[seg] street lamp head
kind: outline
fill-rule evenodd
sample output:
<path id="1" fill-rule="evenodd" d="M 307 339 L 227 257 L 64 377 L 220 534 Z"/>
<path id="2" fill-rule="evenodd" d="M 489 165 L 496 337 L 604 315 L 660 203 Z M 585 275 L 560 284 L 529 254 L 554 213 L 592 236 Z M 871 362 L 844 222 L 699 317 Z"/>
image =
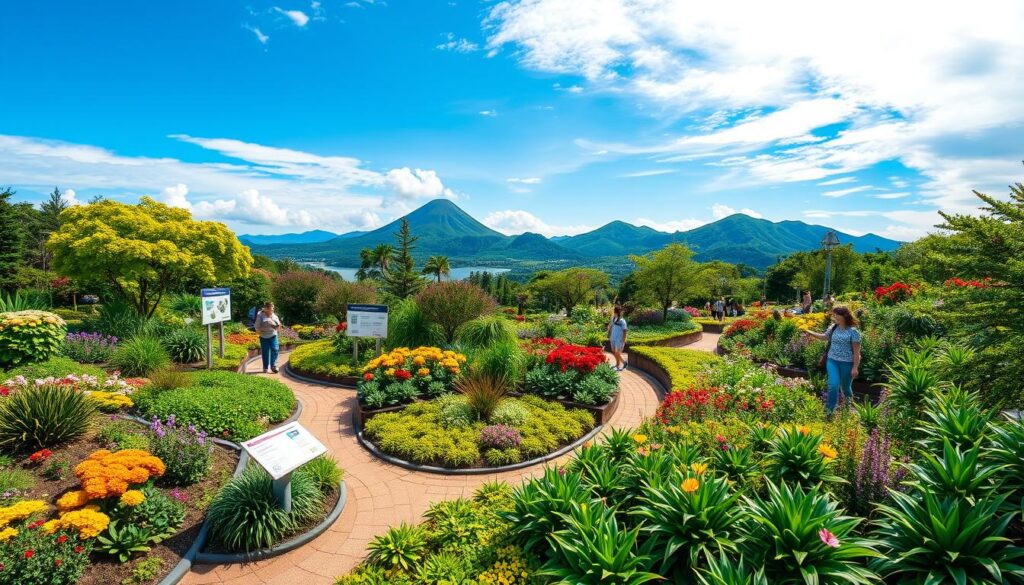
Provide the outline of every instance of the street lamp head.
<path id="1" fill-rule="evenodd" d="M 830 250 L 835 248 L 839 246 L 840 242 L 836 233 L 830 230 L 825 234 L 821 243 L 822 247 L 826 250 Z"/>

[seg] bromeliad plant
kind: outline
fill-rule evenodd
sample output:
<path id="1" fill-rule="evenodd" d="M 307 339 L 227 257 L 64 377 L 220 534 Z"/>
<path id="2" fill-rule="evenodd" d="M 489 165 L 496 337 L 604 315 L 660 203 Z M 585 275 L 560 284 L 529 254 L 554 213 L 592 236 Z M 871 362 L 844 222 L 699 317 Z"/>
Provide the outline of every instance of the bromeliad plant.
<path id="1" fill-rule="evenodd" d="M 830 465 L 838 454 L 835 448 L 823 442 L 821 435 L 812 433 L 809 428 L 802 426 L 779 427 L 776 437 L 772 441 L 767 460 L 766 471 L 767 477 L 775 481 L 795 484 L 807 487 L 827 482 L 842 482 L 841 478 L 831 473 Z"/>
<path id="2" fill-rule="evenodd" d="M 574 509 L 590 501 L 589 493 L 584 489 L 580 475 L 572 472 L 564 472 L 549 466 L 542 477 L 525 483 L 514 490 L 512 497 L 512 509 L 498 513 L 505 520 L 515 527 L 515 539 L 527 553 L 539 553 L 545 549 L 547 535 L 567 527 L 566 517 Z"/>

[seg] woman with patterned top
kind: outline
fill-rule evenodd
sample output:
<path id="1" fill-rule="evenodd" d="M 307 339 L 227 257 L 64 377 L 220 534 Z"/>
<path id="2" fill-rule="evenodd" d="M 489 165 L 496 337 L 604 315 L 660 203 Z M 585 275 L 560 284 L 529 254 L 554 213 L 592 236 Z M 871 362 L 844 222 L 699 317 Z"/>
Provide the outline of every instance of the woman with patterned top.
<path id="1" fill-rule="evenodd" d="M 840 390 L 845 399 L 849 400 L 853 398 L 852 381 L 858 376 L 861 357 L 861 334 L 857 328 L 857 320 L 847 307 L 839 306 L 832 310 L 833 323 L 825 333 L 818 333 L 806 330 L 803 332 L 805 336 L 830 341 L 826 362 L 828 381 L 827 409 L 829 413 L 833 412 L 839 403 Z"/>

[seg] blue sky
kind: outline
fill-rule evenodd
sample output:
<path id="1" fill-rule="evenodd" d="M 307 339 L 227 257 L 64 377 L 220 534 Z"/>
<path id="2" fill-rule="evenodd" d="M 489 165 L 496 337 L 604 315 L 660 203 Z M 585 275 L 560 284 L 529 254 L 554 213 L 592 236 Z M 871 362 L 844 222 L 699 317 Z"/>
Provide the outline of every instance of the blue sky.
<path id="1" fill-rule="evenodd" d="M 797 1 L 783 6 L 754 1 L 706 7 L 675 0 L 346 1 L 240 2 L 54 2 L 41 0 L 0 5 L 0 65 L 6 89 L 0 94 L 0 185 L 13 185 L 23 199 L 40 200 L 56 184 L 82 202 L 97 193 L 131 202 L 146 194 L 248 233 L 372 229 L 435 197 L 451 197 L 475 217 L 504 232 L 579 233 L 617 218 L 666 230 L 688 229 L 738 211 L 774 220 L 795 219 L 903 239 L 919 237 L 938 221 L 935 210 L 972 211 L 971 188 L 1001 195 L 1022 176 L 1024 104 L 1022 5 L 1008 0 L 975 7 L 940 0 L 927 9 L 870 1 L 844 12 L 827 3 Z"/>

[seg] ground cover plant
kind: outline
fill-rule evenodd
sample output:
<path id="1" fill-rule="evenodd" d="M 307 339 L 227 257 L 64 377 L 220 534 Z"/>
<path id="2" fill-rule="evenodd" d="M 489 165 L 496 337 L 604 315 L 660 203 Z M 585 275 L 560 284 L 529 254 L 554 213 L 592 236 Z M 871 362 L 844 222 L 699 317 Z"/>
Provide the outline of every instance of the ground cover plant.
<path id="1" fill-rule="evenodd" d="M 711 353 L 682 348 L 636 346 L 630 349 L 630 354 L 640 355 L 652 360 L 656 364 L 668 373 L 671 383 L 671 388 L 686 388 L 690 386 L 696 381 L 696 377 L 706 366 L 720 362 L 721 358 Z"/>
<path id="2" fill-rule="evenodd" d="M 289 354 L 288 365 L 290 369 L 299 374 L 309 374 L 337 379 L 360 375 L 362 368 L 353 363 L 351 350 L 339 353 L 334 342 L 330 339 L 315 341 L 298 347 Z M 369 347 L 367 351 L 373 351 Z"/>

